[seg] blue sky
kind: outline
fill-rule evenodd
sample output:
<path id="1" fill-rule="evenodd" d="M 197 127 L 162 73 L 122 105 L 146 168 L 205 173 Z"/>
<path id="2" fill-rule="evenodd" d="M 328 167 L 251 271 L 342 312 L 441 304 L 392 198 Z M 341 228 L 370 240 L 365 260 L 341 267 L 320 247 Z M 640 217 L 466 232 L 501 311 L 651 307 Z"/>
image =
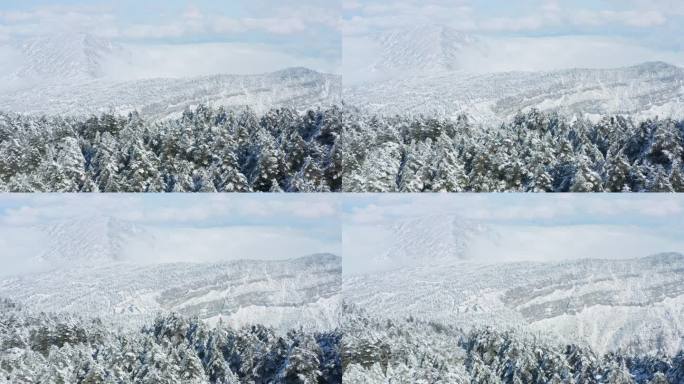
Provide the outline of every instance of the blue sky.
<path id="1" fill-rule="evenodd" d="M 220 1 L 199 0 L 107 1 L 64 0 L 50 1 L 21 1 L 11 0 L 0 3 L 0 41 L 13 42 L 26 37 L 67 31 L 90 33 L 120 43 L 141 46 L 176 45 L 194 45 L 200 48 L 202 44 L 226 44 L 223 48 L 229 51 L 233 46 L 228 44 L 241 44 L 249 46 L 262 52 L 261 59 L 286 61 L 288 66 L 295 65 L 298 58 L 302 65 L 318 67 L 313 69 L 333 71 L 338 67 L 341 59 L 340 2 L 324 0 L 301 0 L 289 5 L 277 0 L 242 0 Z M 216 46 L 206 54 L 217 51 Z"/>

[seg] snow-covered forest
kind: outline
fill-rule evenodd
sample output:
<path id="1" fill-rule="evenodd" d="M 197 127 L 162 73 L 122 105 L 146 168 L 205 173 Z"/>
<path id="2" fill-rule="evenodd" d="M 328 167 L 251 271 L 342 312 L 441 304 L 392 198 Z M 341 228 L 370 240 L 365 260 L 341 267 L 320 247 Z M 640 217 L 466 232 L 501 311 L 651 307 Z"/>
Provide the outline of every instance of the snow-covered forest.
<path id="1" fill-rule="evenodd" d="M 341 129 L 342 112 L 337 108 L 299 113 L 289 109 L 275 109 L 260 116 L 248 109 L 238 112 L 201 106 L 183 113 L 179 118 L 159 122 L 145 121 L 136 112 L 123 117 L 106 114 L 86 119 L 0 114 L 0 191 L 25 192 L 216 192 L 259 192 L 277 191 L 304 192 L 340 190 L 342 155 L 337 144 Z"/>
<path id="2" fill-rule="evenodd" d="M 344 376 L 342 381 L 349 384 L 378 383 L 472 383 L 482 384 L 503 383 L 551 383 L 672 384 L 684 382 L 684 352 L 673 357 L 663 356 L 632 356 L 618 352 L 600 355 L 583 345 L 561 345 L 540 339 L 535 334 L 522 331 L 498 330 L 487 328 L 465 330 L 435 322 L 428 322 L 409 317 L 402 321 L 384 319 L 372 317 L 359 307 L 348 306 L 345 310 L 343 353 Z"/>
<path id="3" fill-rule="evenodd" d="M 384 117 L 361 113 L 350 107 L 337 107 L 300 113 L 291 109 L 275 109 L 260 115 L 250 110 L 231 111 L 200 106 L 174 119 L 148 122 L 135 113 L 122 117 L 106 114 L 86 119 L 0 114 L 0 190 L 18 192 L 54 191 L 109 192 L 264 192 L 275 191 L 298 192 L 416 192 L 439 191 L 620 192 L 625 191 L 684 192 L 684 121 L 661 119 L 638 122 L 622 117 L 606 117 L 595 123 L 580 119 L 570 120 L 559 114 L 533 111 L 518 114 L 511 122 L 500 126 L 484 126 L 460 117 L 456 120 L 421 117 Z"/>
<path id="4" fill-rule="evenodd" d="M 684 121 L 665 119 L 636 122 L 624 117 L 606 117 L 595 123 L 580 119 L 571 121 L 561 115 L 533 110 L 527 113 L 520 113 L 509 123 L 498 126 L 484 126 L 470 122 L 465 116 L 455 120 L 424 117 L 399 117 L 387 118 L 352 112 L 346 114 L 345 127 L 342 134 L 344 155 L 343 190 L 353 192 L 387 192 L 458 191 L 601 192 L 646 191 L 661 192 L 684 191 Z"/>
<path id="5" fill-rule="evenodd" d="M 159 315 L 154 322 L 135 332 L 125 332 L 107 327 L 97 319 L 84 319 L 65 314 L 31 313 L 14 301 L 3 299 L 0 303 L 0 383 L 149 383 L 160 384 L 183 383 L 303 383 L 338 383 L 342 381 L 341 332 L 313 333 L 295 329 L 281 336 L 269 328 L 257 325 L 236 330 L 221 324 L 211 328 L 198 319 L 186 318 L 173 314 Z"/>

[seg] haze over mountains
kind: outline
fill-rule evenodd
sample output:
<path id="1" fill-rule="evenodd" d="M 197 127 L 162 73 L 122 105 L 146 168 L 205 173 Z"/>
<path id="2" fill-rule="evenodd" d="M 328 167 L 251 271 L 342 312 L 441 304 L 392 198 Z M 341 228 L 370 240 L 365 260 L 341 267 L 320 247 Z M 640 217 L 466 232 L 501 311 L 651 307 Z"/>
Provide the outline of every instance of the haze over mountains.
<path id="1" fill-rule="evenodd" d="M 38 256 L 39 260 L 51 265 L 72 265 L 76 263 L 91 264 L 106 264 L 127 261 L 126 246 L 134 241 L 152 241 L 151 234 L 138 225 L 109 217 L 102 216 L 87 219 L 83 218 L 38 226 L 37 230 L 45 234 L 46 250 Z"/>
<path id="2" fill-rule="evenodd" d="M 302 326 L 317 329 L 331 329 L 335 327 L 339 308 L 341 279 L 341 258 L 331 254 L 317 254 L 291 259 L 279 259 L 277 255 L 260 260 L 240 259 L 239 255 L 227 255 L 224 262 L 193 262 L 192 254 L 187 255 L 188 262 L 155 262 L 150 255 L 135 253 L 137 245 L 156 241 L 147 229 L 131 223 L 107 217 L 66 220 L 34 227 L 36 231 L 42 232 L 46 251 L 36 254 L 36 262 L 42 263 L 41 270 L 0 278 L 0 297 L 12 298 L 38 311 L 67 312 L 89 317 L 99 317 L 115 326 L 136 327 L 153 318 L 157 313 L 176 312 L 190 317 L 195 316 L 210 323 L 221 321 L 237 326 L 256 323 L 266 324 L 283 330 Z"/>
<path id="3" fill-rule="evenodd" d="M 17 78 L 29 82 L 37 83 L 42 81 L 47 82 L 83 82 L 106 78 L 112 76 L 107 65 L 109 61 L 118 58 L 123 58 L 129 54 L 125 48 L 110 41 L 93 35 L 82 33 L 73 34 L 63 33 L 58 33 L 52 35 L 28 38 L 15 46 L 21 56 L 17 69 L 12 75 Z"/>
<path id="4" fill-rule="evenodd" d="M 249 75 L 236 75 L 225 73 L 195 77 L 190 76 L 171 78 L 141 76 L 136 65 L 136 52 L 126 47 L 89 34 L 58 34 L 53 36 L 35 37 L 22 42 L 13 47 L 10 70 L 3 78 L 4 89 L 0 98 L 0 110 L 20 113 L 62 115 L 87 115 L 107 112 L 121 114 L 137 110 L 144 116 L 154 118 L 164 118 L 181 112 L 200 103 L 218 107 L 249 107 L 261 112 L 273 107 L 291 107 L 299 110 L 340 103 L 341 79 L 338 75 L 325 74 L 303 68 L 288 68 L 272 73 Z"/>
<path id="5" fill-rule="evenodd" d="M 248 106 L 260 112 L 275 107 L 290 107 L 301 110 L 338 104 L 342 101 L 367 112 L 385 115 L 406 114 L 454 117 L 463 114 L 480 123 L 498 123 L 509 120 L 518 112 L 533 109 L 558 111 L 572 118 L 584 117 L 594 120 L 606 115 L 623 115 L 641 119 L 660 117 L 684 118 L 684 69 L 667 63 L 655 61 L 617 68 L 608 64 L 598 69 L 518 70 L 497 70 L 494 63 L 514 54 L 490 39 L 471 35 L 443 26 L 417 26 L 378 34 L 365 48 L 351 47 L 350 56 L 360 49 L 364 60 L 345 64 L 343 92 L 341 76 L 321 73 L 303 68 L 292 68 L 260 75 L 233 75 L 229 73 L 183 78 L 141 78 L 135 62 L 137 54 L 128 47 L 88 34 L 57 34 L 53 36 L 35 37 L 15 44 L 6 55 L 11 68 L 3 78 L 4 89 L 0 98 L 0 110 L 20 113 L 62 115 L 85 115 L 109 112 L 124 114 L 134 110 L 155 119 L 170 117 L 199 104 L 239 108 Z"/>
<path id="6" fill-rule="evenodd" d="M 681 118 L 684 114 L 684 70 L 677 66 L 655 61 L 618 68 L 607 64 L 600 68 L 531 70 L 522 64 L 515 71 L 495 69 L 494 62 L 514 58 L 516 52 L 507 52 L 504 45 L 486 38 L 474 37 L 443 26 L 419 26 L 385 32 L 369 42 L 359 42 L 360 47 L 366 44 L 369 58 L 363 63 L 355 62 L 345 67 L 344 101 L 367 112 L 385 115 L 406 114 L 439 117 L 455 117 L 463 113 L 478 122 L 496 124 L 509 120 L 519 111 L 534 109 L 558 111 L 570 117 L 584 117 L 594 120 L 606 115 L 623 115 L 641 119 L 659 117 Z M 523 51 L 516 54 L 532 54 Z"/>

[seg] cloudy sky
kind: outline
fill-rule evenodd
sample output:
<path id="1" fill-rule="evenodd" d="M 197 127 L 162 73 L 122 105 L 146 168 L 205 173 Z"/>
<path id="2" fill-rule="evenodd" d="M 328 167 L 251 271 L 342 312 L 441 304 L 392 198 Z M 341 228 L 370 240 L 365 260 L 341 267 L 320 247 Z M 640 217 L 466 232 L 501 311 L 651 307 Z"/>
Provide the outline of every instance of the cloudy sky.
<path id="1" fill-rule="evenodd" d="M 412 195 L 387 194 L 383 195 L 361 195 L 343 201 L 343 241 L 345 273 L 366 272 L 369 268 L 378 269 L 393 267 L 390 254 L 387 265 L 374 265 L 367 262 L 389 250 L 394 241 L 392 226 L 415 219 L 428 218 L 422 222 L 437 227 L 453 216 L 484 224 L 498 239 L 494 243 L 489 235 L 474 241 L 467 256 L 475 260 L 488 262 L 517 261 L 553 261 L 582 258 L 625 258 L 642 257 L 661 252 L 684 252 L 684 240 L 680 237 L 684 230 L 684 222 L 680 219 L 684 213 L 684 196 L 656 194 L 645 195 L 587 194 L 438 194 Z"/>
<path id="2" fill-rule="evenodd" d="M 87 33 L 124 45 L 131 50 L 133 57 L 143 56 L 148 62 L 136 63 L 140 72 L 156 66 L 157 76 L 179 76 L 212 73 L 250 73 L 281 69 L 290 66 L 305 66 L 324 71 L 337 72 L 341 58 L 340 46 L 341 42 L 340 21 L 341 3 L 334 0 L 302 0 L 287 3 L 275 0 L 236 0 L 224 1 L 202 0 L 155 0 L 145 1 L 123 0 L 9 0 L 0 2 L 0 42 L 13 46 L 27 38 L 68 32 Z M 165 61 L 177 62 L 173 66 Z M 178 73 L 179 68 L 184 68 L 184 72 Z"/>
<path id="3" fill-rule="evenodd" d="M 290 195 L 284 196 L 273 194 L 217 195 L 133 195 L 127 194 L 105 195 L 53 195 L 33 194 L 21 195 L 11 194 L 0 197 L 0 261 L 6 273 L 14 263 L 19 268 L 25 266 L 21 262 L 35 257 L 42 252 L 45 245 L 45 229 L 61 223 L 78 223 L 87 227 L 89 220 L 111 217 L 144 229 L 154 240 L 131 244 L 124 256 L 131 260 L 171 262 L 177 261 L 208 262 L 238 259 L 287 259 L 321 252 L 341 254 L 339 206 L 335 197 L 319 195 Z"/>
<path id="4" fill-rule="evenodd" d="M 472 61 L 469 70 L 542 70 L 573 67 L 611 67 L 634 64 L 646 61 L 663 60 L 679 65 L 684 64 L 684 2 L 676 0 L 527 0 L 516 1 L 496 0 L 405 0 L 399 1 L 377 0 L 343 0 L 344 72 L 353 72 L 372 51 L 369 40 L 387 31 L 418 25 L 443 25 L 479 38 L 479 45 L 487 48 L 486 59 Z"/>

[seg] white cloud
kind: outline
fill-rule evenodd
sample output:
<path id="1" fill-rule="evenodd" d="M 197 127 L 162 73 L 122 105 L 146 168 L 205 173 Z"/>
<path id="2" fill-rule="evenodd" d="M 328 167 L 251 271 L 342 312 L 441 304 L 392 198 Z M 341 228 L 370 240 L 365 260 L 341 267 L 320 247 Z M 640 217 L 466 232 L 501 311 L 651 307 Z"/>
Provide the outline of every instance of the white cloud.
<path id="1" fill-rule="evenodd" d="M 477 238 L 469 246 L 466 255 L 469 259 L 484 262 L 506 262 L 529 261 L 552 262 L 565 260 L 589 258 L 612 259 L 640 258 L 663 252 L 684 252 L 684 241 L 641 227 L 614 225 L 573 225 L 571 226 L 554 226 L 550 227 L 530 226 L 515 227 L 511 226 L 495 226 L 498 236 L 497 242 L 485 237 Z"/>
<path id="2" fill-rule="evenodd" d="M 132 223 L 144 230 L 144 238 L 134 236 L 127 240 L 123 257 L 128 260 L 142 262 L 210 262 L 243 259 L 284 259 L 304 256 L 315 253 L 328 253 L 341 254 L 338 206 L 336 196 L 292 195 L 285 196 L 256 194 L 244 195 L 101 195 L 77 196 L 68 195 L 30 195 L 8 196 L 0 201 L 5 208 L 0 219 L 0 264 L 4 265 L 0 274 L 15 273 L 34 269 L 38 266 L 36 257 L 46 250 L 45 229 L 54 223 L 81 223 L 86 226 L 89 218 L 110 217 Z M 103 238 L 108 234 L 98 233 Z M 73 249 L 80 248 L 75 243 Z"/>
<path id="3" fill-rule="evenodd" d="M 555 262 L 588 258 L 615 259 L 640 258 L 663 252 L 677 252 L 684 253 L 684 241 L 671 233 L 663 233 L 641 226 L 592 224 L 572 225 L 535 226 L 508 224 L 487 226 L 486 232 L 478 234 L 466 242 L 463 256 L 464 260 L 480 263 L 502 263 L 528 261 L 543 262 Z M 343 270 L 345 274 L 357 274 L 392 269 L 402 266 L 420 267 L 424 263 L 432 263 L 432 249 L 424 249 L 425 254 L 395 255 L 390 252 L 396 243 L 395 235 L 390 224 L 398 224 L 401 220 L 389 221 L 382 225 L 372 224 L 348 224 L 343 227 Z"/>
<path id="4" fill-rule="evenodd" d="M 345 33 L 349 35 L 362 34 L 384 29 L 409 26 L 416 24 L 444 24 L 460 30 L 475 32 L 506 32 L 535 31 L 543 28 L 571 26 L 576 27 L 586 27 L 603 26 L 612 24 L 625 27 L 646 28 L 663 25 L 668 21 L 666 14 L 672 14 L 667 6 L 671 4 L 649 5 L 642 2 L 622 3 L 623 10 L 602 9 L 590 9 L 568 3 L 564 4 L 555 0 L 548 0 L 529 8 L 521 7 L 519 13 L 507 13 L 497 12 L 495 3 L 485 12 L 476 13 L 474 1 L 443 2 L 439 1 L 420 2 L 414 1 L 392 2 L 373 2 L 349 1 L 344 3 L 345 10 L 354 12 L 345 21 Z M 674 8 L 681 9 L 681 5 Z"/>
<path id="5" fill-rule="evenodd" d="M 554 221 L 573 219 L 599 221 L 613 221 L 619 218 L 634 220 L 660 219 L 674 221 L 684 212 L 684 199 L 677 195 L 626 195 L 576 194 L 507 195 L 470 194 L 442 195 L 424 194 L 426 195 L 409 195 L 405 197 L 380 196 L 367 203 L 362 203 L 354 207 L 344 217 L 345 223 L 364 224 L 384 224 L 397 220 L 422 216 L 443 215 L 451 215 L 479 221 L 516 222 L 535 220 Z"/>
<path id="6" fill-rule="evenodd" d="M 167 197 L 120 195 L 99 195 L 85 196 L 63 195 L 40 195 L 23 197 L 15 203 L 16 207 L 8 208 L 0 218 L 0 225 L 17 226 L 28 226 L 55 220 L 67 220 L 74 217 L 107 216 L 131 222 L 143 224 L 181 224 L 190 223 L 201 224 L 214 221 L 224 221 L 228 219 L 241 220 L 248 219 L 263 223 L 288 219 L 315 223 L 317 220 L 334 219 L 340 214 L 336 197 L 332 196 L 297 195 L 290 198 L 273 195 L 255 195 L 206 195 Z"/>
<path id="7" fill-rule="evenodd" d="M 303 231 L 279 227 L 257 226 L 253 227 L 237 226 L 229 227 L 201 228 L 174 228 L 150 229 L 155 241 L 147 242 L 131 243 L 126 251 L 126 259 L 144 262 L 217 262 L 230 260 L 247 259 L 267 260 L 296 258 L 316 253 L 326 253 L 341 254 L 341 244 L 337 241 L 331 241 L 315 237 Z"/>

